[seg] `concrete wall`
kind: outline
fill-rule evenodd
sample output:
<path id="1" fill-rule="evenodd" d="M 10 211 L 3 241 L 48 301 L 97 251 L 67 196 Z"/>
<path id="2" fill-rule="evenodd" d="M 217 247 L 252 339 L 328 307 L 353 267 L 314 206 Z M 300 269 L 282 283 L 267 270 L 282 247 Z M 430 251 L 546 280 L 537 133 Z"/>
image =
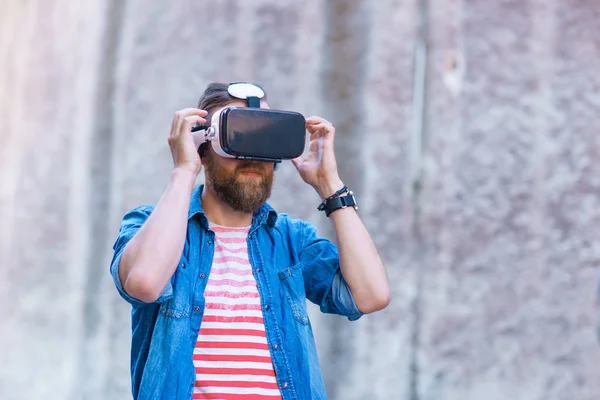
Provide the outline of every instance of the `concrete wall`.
<path id="1" fill-rule="evenodd" d="M 355 0 L 153 1 L 90 0 L 85 2 L 4 0 L 0 4 L 0 321 L 0 398 L 106 399 L 129 398 L 129 307 L 116 294 L 108 273 L 111 248 L 122 214 L 140 203 L 155 203 L 164 189 L 172 166 L 166 140 L 173 111 L 193 104 L 210 81 L 258 80 L 268 89 L 272 106 L 328 117 L 337 126 L 337 150 L 341 175 L 358 196 L 362 214 L 386 263 L 394 294 L 390 308 L 354 323 L 310 309 L 330 398 L 335 399 L 461 400 L 466 399 L 598 399 L 600 395 L 600 347 L 595 335 L 595 290 L 600 249 L 596 234 L 600 221 L 600 120 L 600 3 L 594 0 L 403 0 L 359 1 Z M 315 223 L 325 236 L 333 233 L 325 218 L 315 210 L 319 200 L 288 162 L 277 174 L 272 204 L 279 210 Z"/>

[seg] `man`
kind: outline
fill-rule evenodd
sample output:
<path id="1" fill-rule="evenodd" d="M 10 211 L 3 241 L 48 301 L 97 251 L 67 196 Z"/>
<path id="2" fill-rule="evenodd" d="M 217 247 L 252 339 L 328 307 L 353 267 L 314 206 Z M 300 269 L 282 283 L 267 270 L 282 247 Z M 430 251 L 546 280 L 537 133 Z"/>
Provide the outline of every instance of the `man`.
<path id="1" fill-rule="evenodd" d="M 141 399 L 327 399 L 306 308 L 306 298 L 320 306 L 322 312 L 343 315 L 351 320 L 386 307 L 390 298 L 388 280 L 377 250 L 354 207 L 339 208 L 328 215 L 335 229 L 338 246 L 316 235 L 315 227 L 277 212 L 265 202 L 270 196 L 274 175 L 274 163 L 225 158 L 217 154 L 208 142 L 197 149 L 191 130 L 227 106 L 246 107 L 244 101 L 231 96 L 227 85 L 215 83 L 208 86 L 196 107 L 175 112 L 168 141 L 174 164 L 169 184 L 156 206 L 141 206 L 125 214 L 115 245 L 111 271 L 117 290 L 132 306 L 132 329 L 131 368 L 133 398 Z M 308 155 L 292 160 L 302 179 L 314 188 L 322 199 L 339 197 L 343 184 L 338 175 L 334 151 L 335 128 L 321 117 L 306 118 L 306 129 L 311 136 Z M 193 189 L 194 182 L 203 165 L 206 185 Z M 264 97 L 259 107 L 270 108 Z"/>

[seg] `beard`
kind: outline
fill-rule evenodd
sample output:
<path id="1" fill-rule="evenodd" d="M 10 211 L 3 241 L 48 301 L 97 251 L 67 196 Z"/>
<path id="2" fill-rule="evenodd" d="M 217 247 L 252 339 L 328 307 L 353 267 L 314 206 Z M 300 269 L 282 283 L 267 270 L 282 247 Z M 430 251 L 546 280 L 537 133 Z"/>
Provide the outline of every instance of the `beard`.
<path id="1" fill-rule="evenodd" d="M 263 162 L 243 162 L 232 172 L 226 170 L 215 164 L 214 157 L 219 157 L 213 153 L 204 158 L 206 181 L 207 186 L 211 188 L 218 198 L 230 207 L 235 211 L 246 213 L 253 213 L 265 203 L 271 194 L 274 177 L 273 171 L 268 173 Z M 241 174 L 246 171 L 251 171 L 260 174 L 260 177 L 245 177 Z"/>

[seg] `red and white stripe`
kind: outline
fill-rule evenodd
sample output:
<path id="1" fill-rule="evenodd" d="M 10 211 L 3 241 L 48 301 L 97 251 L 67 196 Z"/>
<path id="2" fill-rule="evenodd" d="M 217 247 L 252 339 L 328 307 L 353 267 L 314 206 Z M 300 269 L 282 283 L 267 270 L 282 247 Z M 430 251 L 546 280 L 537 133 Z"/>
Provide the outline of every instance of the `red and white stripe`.
<path id="1" fill-rule="evenodd" d="M 268 347 L 259 295 L 248 257 L 247 244 L 247 236 L 249 228 L 226 228 L 210 224 L 215 234 L 215 254 L 205 293 L 206 304 L 200 331 L 193 355 L 193 360 L 196 371 L 196 383 L 194 389 L 193 399 L 218 399 L 229 400 L 246 399 L 267 400 L 281 399 L 281 395 L 276 379 L 271 357 Z"/>

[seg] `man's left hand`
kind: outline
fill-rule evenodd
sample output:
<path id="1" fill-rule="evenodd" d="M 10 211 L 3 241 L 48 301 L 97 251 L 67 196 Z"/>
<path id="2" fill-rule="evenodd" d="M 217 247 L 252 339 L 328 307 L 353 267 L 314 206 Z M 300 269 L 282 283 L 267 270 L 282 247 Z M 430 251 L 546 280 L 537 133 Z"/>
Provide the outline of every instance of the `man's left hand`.
<path id="1" fill-rule="evenodd" d="M 306 119 L 306 128 L 310 135 L 309 153 L 305 156 L 301 156 L 292 160 L 303 180 L 314 188 L 318 193 L 322 199 L 327 198 L 343 187 L 343 183 L 340 179 L 338 174 L 334 151 L 334 143 L 335 129 L 331 123 L 324 119 L 319 117 L 314 116 Z"/>

